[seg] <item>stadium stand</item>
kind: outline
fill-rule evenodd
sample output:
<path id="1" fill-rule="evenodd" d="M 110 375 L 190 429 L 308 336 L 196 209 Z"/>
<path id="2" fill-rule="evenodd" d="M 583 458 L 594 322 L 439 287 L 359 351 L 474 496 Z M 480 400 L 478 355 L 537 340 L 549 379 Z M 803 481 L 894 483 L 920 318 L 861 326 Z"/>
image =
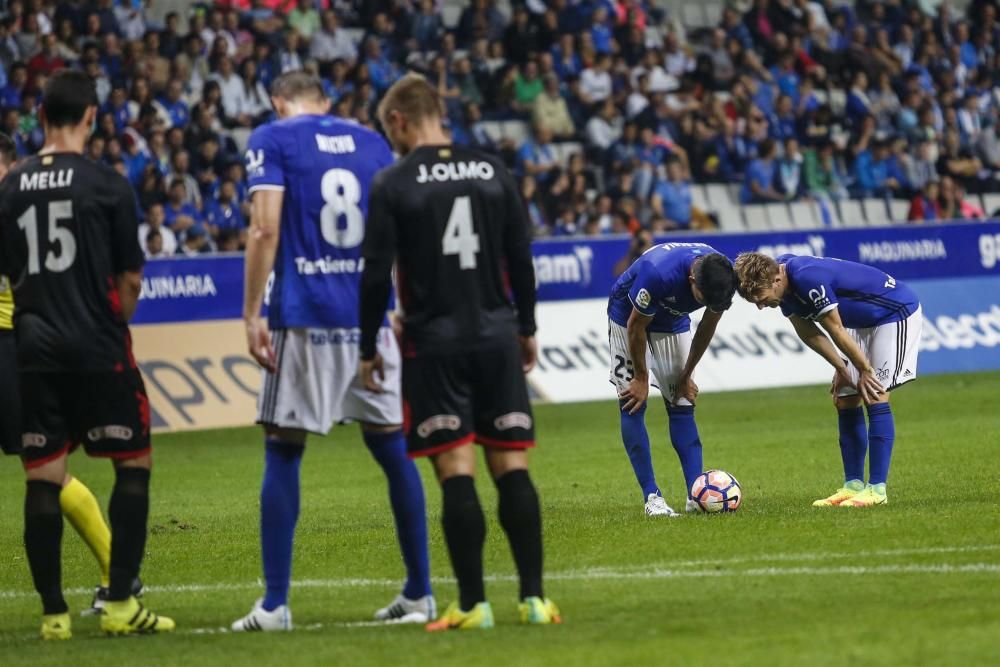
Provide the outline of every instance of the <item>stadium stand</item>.
<path id="1" fill-rule="evenodd" d="M 630 233 L 643 226 L 657 232 L 715 227 L 727 231 L 878 225 L 992 216 L 1000 207 L 1000 31 L 996 0 L 942 3 L 935 0 L 840 3 L 833 0 L 528 0 L 524 2 L 492 0 L 232 0 L 228 2 L 0 0 L 0 122 L 24 156 L 40 149 L 42 139 L 37 117 L 38 94 L 47 76 L 60 67 L 79 67 L 95 78 L 103 107 L 87 154 L 117 168 L 132 181 L 144 220 L 154 205 L 163 205 L 164 226 L 178 236 L 178 252 L 197 254 L 241 247 L 249 215 L 242 154 L 252 128 L 273 118 L 266 89 L 278 73 L 303 66 L 322 76 L 335 113 L 373 127 L 378 97 L 408 69 L 423 72 L 440 89 L 454 141 L 498 153 L 521 181 L 537 236 Z M 666 164 L 676 158 L 683 166 L 682 178 L 667 183 Z"/>

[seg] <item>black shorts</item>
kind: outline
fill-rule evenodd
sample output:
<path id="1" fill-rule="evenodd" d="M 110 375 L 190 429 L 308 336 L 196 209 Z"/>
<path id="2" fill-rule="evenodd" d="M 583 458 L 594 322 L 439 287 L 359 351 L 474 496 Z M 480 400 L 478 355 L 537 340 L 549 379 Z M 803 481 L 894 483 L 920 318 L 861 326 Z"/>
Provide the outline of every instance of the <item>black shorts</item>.
<path id="1" fill-rule="evenodd" d="M 21 450 L 20 416 L 21 410 L 20 394 L 18 385 L 16 340 L 13 330 L 0 330 L 0 450 L 6 454 L 19 454 Z"/>
<path id="2" fill-rule="evenodd" d="M 526 449 L 534 446 L 533 418 L 517 340 L 512 340 L 510 344 L 464 352 L 403 357 L 404 429 L 407 435 L 409 456 L 413 458 L 432 455 L 475 441 L 483 446 L 513 449 Z"/>
<path id="3" fill-rule="evenodd" d="M 123 459 L 137 458 L 150 452 L 150 408 L 143 381 L 138 369 L 127 369 L 121 372 L 88 372 L 21 373 L 23 463 L 25 468 L 37 467 L 68 453 L 81 443 L 89 456 Z"/>

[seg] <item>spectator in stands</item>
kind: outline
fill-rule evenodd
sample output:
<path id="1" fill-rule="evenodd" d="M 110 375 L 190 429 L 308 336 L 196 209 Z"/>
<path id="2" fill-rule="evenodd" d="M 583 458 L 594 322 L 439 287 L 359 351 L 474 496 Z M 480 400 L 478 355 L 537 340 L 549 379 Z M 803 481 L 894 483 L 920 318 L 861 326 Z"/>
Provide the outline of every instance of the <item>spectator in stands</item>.
<path id="1" fill-rule="evenodd" d="M 611 97 L 613 90 L 611 72 L 610 74 L 611 58 L 608 54 L 600 54 L 593 66 L 583 70 L 580 75 L 578 94 L 581 101 L 585 104 L 590 105 L 595 104 Z"/>
<path id="2" fill-rule="evenodd" d="M 18 108 L 21 104 L 21 95 L 27 81 L 27 69 L 25 64 L 20 62 L 15 62 L 11 67 L 7 82 L 0 90 L 0 107 L 7 108 Z"/>
<path id="3" fill-rule="evenodd" d="M 976 190 L 979 185 L 979 177 L 984 165 L 972 152 L 969 148 L 961 146 L 958 130 L 950 130 L 944 133 L 942 150 L 940 151 L 936 166 L 937 173 L 942 177 L 942 192 L 945 186 L 944 179 L 945 175 L 954 181 L 962 183 L 967 189 Z"/>
<path id="4" fill-rule="evenodd" d="M 214 252 L 215 248 L 211 241 L 205 228 L 202 224 L 198 223 L 189 227 L 184 235 L 183 241 L 180 248 L 180 254 L 191 257 L 195 257 L 201 255 Z"/>
<path id="5" fill-rule="evenodd" d="M 316 33 L 320 30 L 321 22 L 320 15 L 315 6 L 314 0 L 299 0 L 287 15 L 288 26 L 298 31 L 306 41 L 311 40 Z"/>
<path id="6" fill-rule="evenodd" d="M 532 113 L 532 119 L 535 127 L 544 127 L 554 136 L 561 139 L 571 138 L 576 132 L 566 101 L 560 93 L 558 80 L 554 75 L 550 75 L 545 79 L 543 91 L 536 97 Z"/>
<path id="7" fill-rule="evenodd" d="M 169 80 L 166 90 L 166 94 L 157 101 L 158 106 L 170 121 L 169 127 L 176 127 L 185 128 L 190 121 L 190 108 L 183 96 L 183 85 L 181 81 L 176 79 Z"/>
<path id="8" fill-rule="evenodd" d="M 226 180 L 221 183 L 217 197 L 208 201 L 205 208 L 205 220 L 206 226 L 212 238 L 218 239 L 222 230 L 234 230 L 238 233 L 240 242 L 244 244 L 247 227 L 246 222 L 242 215 L 234 181 Z"/>
<path id="9" fill-rule="evenodd" d="M 916 191 L 923 190 L 928 183 L 938 181 L 938 176 L 932 156 L 932 142 L 925 140 L 919 142 L 916 147 L 916 155 L 909 160 L 906 166 L 906 174 L 909 187 Z"/>
<path id="10" fill-rule="evenodd" d="M 787 201 L 792 201 L 798 199 L 805 193 L 806 185 L 804 174 L 804 157 L 799 148 L 798 141 L 792 135 L 784 140 L 782 155 L 777 162 L 775 184 L 777 191 L 782 194 Z"/>
<path id="11" fill-rule="evenodd" d="M 151 259 L 160 258 L 166 256 L 163 248 L 164 244 L 161 232 L 156 230 L 149 230 L 143 238 L 144 241 L 141 245 L 146 259 Z"/>
<path id="12" fill-rule="evenodd" d="M 667 180 L 659 181 L 653 191 L 651 200 L 653 212 L 667 220 L 667 228 L 685 230 L 690 228 L 692 219 L 692 197 L 689 177 L 681 160 L 675 156 L 671 156 L 666 162 Z"/>
<path id="13" fill-rule="evenodd" d="M 183 237 L 185 232 L 194 226 L 201 224 L 202 218 L 198 208 L 189 202 L 190 197 L 185 184 L 185 179 L 175 177 L 170 183 L 167 203 L 164 209 L 164 222 L 166 227 Z"/>
<path id="14" fill-rule="evenodd" d="M 760 143 L 758 157 L 750 162 L 746 170 L 743 186 L 740 197 L 741 202 L 745 204 L 758 203 L 770 203 L 784 200 L 784 195 L 775 189 L 775 160 L 777 153 L 777 145 L 773 139 L 768 138 Z"/>
<path id="15" fill-rule="evenodd" d="M 531 111 L 537 99 L 543 90 L 543 83 L 538 74 L 538 65 L 533 61 L 529 61 L 516 70 L 514 85 L 513 108 L 518 111 L 527 112 Z"/>
<path id="16" fill-rule="evenodd" d="M 185 186 L 185 197 L 183 201 L 200 209 L 201 205 L 201 196 L 197 181 L 190 172 L 190 155 L 188 151 L 182 149 L 174 152 L 171 158 L 171 170 L 168 177 L 170 181 L 180 180 Z"/>
<path id="17" fill-rule="evenodd" d="M 845 178 L 839 166 L 834 151 L 834 145 L 829 140 L 825 140 L 816 147 L 804 152 L 804 175 L 806 191 L 809 196 L 820 199 L 830 199 L 836 201 L 848 198 L 848 194 L 845 184 Z"/>
<path id="18" fill-rule="evenodd" d="M 518 65 L 523 65 L 527 63 L 530 55 L 538 51 L 538 29 L 536 24 L 532 22 L 528 9 L 523 5 L 519 4 L 514 7 L 512 20 L 509 26 L 505 29 L 503 37 L 504 51 L 509 61 Z"/>
<path id="19" fill-rule="evenodd" d="M 540 185 L 547 185 L 560 168 L 553 144 L 551 131 L 543 125 L 536 125 L 533 129 L 533 136 L 527 140 L 517 151 L 517 166 L 521 174 L 533 176 Z"/>
<path id="20" fill-rule="evenodd" d="M 322 16 L 322 29 L 312 37 L 309 49 L 310 57 L 322 63 L 329 63 L 335 60 L 340 59 L 350 64 L 354 63 L 357 58 L 357 48 L 350 36 L 340 28 L 336 13 L 332 11 L 325 11 Z M 310 38 L 303 34 L 304 39 Z"/>
<path id="21" fill-rule="evenodd" d="M 588 146 L 595 151 L 595 155 L 603 156 L 622 135 L 623 127 L 623 120 L 613 100 L 609 98 L 601 104 L 598 111 L 587 123 L 585 131 Z"/>
<path id="22" fill-rule="evenodd" d="M 139 242 L 147 258 L 173 256 L 176 252 L 178 243 L 174 231 L 164 226 L 165 218 L 164 206 L 159 203 L 154 203 L 147 209 L 145 221 L 138 226 Z M 158 238 L 158 252 L 150 246 L 150 234 L 156 234 Z"/>
<path id="23" fill-rule="evenodd" d="M 939 202 L 940 190 L 938 181 L 932 180 L 925 183 L 921 189 L 911 201 L 907 216 L 907 220 L 912 222 L 933 221 L 939 219 Z"/>
<path id="24" fill-rule="evenodd" d="M 377 94 L 381 95 L 399 78 L 400 73 L 396 65 L 384 54 L 379 40 L 374 37 L 368 37 L 365 43 L 365 63 L 368 69 L 372 84 Z"/>
<path id="25" fill-rule="evenodd" d="M 431 51 L 438 48 L 440 41 L 440 36 L 444 30 L 440 15 L 433 0 L 420 0 L 418 9 L 412 19 L 410 33 L 417 49 L 421 51 Z"/>
<path id="26" fill-rule="evenodd" d="M 643 228 L 639 228 L 634 232 L 628 249 L 626 253 L 615 265 L 613 271 L 615 276 L 619 276 L 653 245 L 653 236 L 649 229 Z"/>

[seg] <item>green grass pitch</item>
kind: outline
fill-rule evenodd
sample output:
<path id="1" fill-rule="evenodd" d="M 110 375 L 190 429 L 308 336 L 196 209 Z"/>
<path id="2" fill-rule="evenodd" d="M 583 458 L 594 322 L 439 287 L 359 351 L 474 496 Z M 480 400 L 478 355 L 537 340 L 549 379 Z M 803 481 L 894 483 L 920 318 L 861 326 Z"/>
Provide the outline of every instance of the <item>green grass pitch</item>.
<path id="1" fill-rule="evenodd" d="M 631 665 L 658 662 L 671 665 L 1000 665 L 1000 374 L 927 377 L 899 391 L 894 402 L 898 433 L 888 506 L 871 510 L 815 509 L 809 503 L 837 487 L 840 471 L 835 412 L 822 387 L 703 395 L 698 409 L 706 466 L 727 469 L 742 482 L 747 501 L 737 514 L 650 520 L 643 515 L 640 495 L 619 439 L 614 402 L 537 407 L 539 448 L 533 456 L 533 474 L 543 498 L 548 593 L 563 608 L 564 624 L 556 628 L 516 626 L 514 570 L 506 542 L 496 521 L 494 488 L 483 476 L 479 489 L 489 520 L 486 566 L 497 625 L 492 631 L 430 635 L 417 627 L 372 627 L 364 622 L 397 592 L 401 570 L 382 474 L 366 453 L 355 427 L 339 427 L 327 441 L 313 441 L 304 459 L 302 512 L 297 535 L 292 606 L 298 631 L 290 635 L 235 636 L 221 632 L 260 595 L 257 498 L 263 457 L 259 432 L 252 428 L 157 436 L 148 554 L 143 565 L 149 606 L 178 620 L 175 636 L 128 639 L 101 639 L 96 619 L 74 617 L 74 639 L 54 645 L 35 640 L 40 613 L 21 546 L 23 482 L 16 460 L 4 459 L 0 473 L 0 665 L 283 665 Z M 88 603 L 97 567 L 69 525 L 64 534 L 64 582 L 74 614 Z M 427 487 L 435 591 L 442 606 L 456 596 L 439 524 L 440 494 L 426 462 L 420 463 Z M 683 505 L 679 466 L 667 440 L 665 412 L 656 405 L 647 413 L 658 478 L 674 508 Z M 106 505 L 112 477 L 109 464 L 76 454 L 70 465 Z"/>

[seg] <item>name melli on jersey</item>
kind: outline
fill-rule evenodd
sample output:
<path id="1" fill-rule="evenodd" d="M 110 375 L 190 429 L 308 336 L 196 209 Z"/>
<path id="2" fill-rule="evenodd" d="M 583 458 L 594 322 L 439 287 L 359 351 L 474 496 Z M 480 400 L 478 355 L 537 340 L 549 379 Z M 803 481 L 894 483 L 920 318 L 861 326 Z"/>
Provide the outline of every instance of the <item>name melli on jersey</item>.
<path id="1" fill-rule="evenodd" d="M 435 163 L 429 167 L 424 164 L 418 164 L 416 183 L 422 183 L 459 180 L 491 180 L 494 176 L 494 167 L 487 161 L 467 161 L 461 162 Z"/>
<path id="2" fill-rule="evenodd" d="M 46 171 L 27 173 L 21 173 L 20 191 L 31 191 L 53 189 L 69 187 L 72 183 L 73 177 L 73 169 L 60 169 L 53 171 Z"/>

